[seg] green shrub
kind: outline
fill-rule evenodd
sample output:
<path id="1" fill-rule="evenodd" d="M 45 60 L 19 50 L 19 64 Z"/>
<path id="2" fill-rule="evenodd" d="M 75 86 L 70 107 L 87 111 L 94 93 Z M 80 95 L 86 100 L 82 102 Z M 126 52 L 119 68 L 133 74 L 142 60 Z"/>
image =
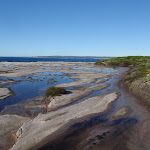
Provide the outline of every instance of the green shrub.
<path id="1" fill-rule="evenodd" d="M 66 92 L 67 91 L 63 88 L 61 87 L 57 87 L 51 86 L 53 87 L 48 88 L 46 92 L 45 93 L 45 97 L 47 98 L 51 96 L 51 97 L 56 96 L 61 96 L 61 94 L 65 94 Z"/>
<path id="2" fill-rule="evenodd" d="M 143 78 L 149 73 L 147 72 L 140 72 L 131 76 L 127 76 L 125 80 L 126 81 L 132 82 L 141 78 Z"/>
<path id="3" fill-rule="evenodd" d="M 131 65 L 136 66 L 143 64 L 145 64 L 145 65 L 150 67 L 150 56 L 130 56 L 126 57 L 117 57 L 109 59 L 101 60 L 99 60 L 95 63 L 98 65 L 104 64 L 108 65 L 117 66 L 127 66 Z"/>
<path id="4" fill-rule="evenodd" d="M 99 65 L 104 65 L 105 63 L 105 66 L 120 67 L 127 67 L 131 66 L 135 69 L 133 69 L 129 71 L 125 80 L 125 81 L 132 82 L 136 80 L 141 78 L 145 78 L 144 82 L 146 82 L 150 81 L 150 77 L 147 77 L 148 73 L 149 75 L 150 65 L 150 56 L 129 56 L 127 57 L 117 57 L 109 59 L 103 60 L 99 60 L 94 64 Z"/>

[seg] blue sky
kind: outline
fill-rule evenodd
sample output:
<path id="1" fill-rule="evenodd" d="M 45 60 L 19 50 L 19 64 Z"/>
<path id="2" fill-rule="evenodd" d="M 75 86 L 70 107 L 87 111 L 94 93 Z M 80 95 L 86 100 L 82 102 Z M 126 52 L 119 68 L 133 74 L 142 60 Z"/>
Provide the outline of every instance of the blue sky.
<path id="1" fill-rule="evenodd" d="M 50 56 L 54 55 L 69 56 L 117 56 L 140 55 L 150 55 L 150 0 L 0 0 L 0 56 Z"/>

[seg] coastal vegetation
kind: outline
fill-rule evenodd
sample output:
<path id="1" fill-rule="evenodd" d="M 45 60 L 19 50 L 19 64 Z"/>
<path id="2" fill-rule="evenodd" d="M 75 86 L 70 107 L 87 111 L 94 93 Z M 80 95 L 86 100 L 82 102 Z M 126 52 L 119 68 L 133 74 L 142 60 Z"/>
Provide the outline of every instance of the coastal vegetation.
<path id="1" fill-rule="evenodd" d="M 124 82 L 133 94 L 139 97 L 144 100 L 144 104 L 146 101 L 146 104 L 150 105 L 150 56 L 130 56 L 126 57 L 117 57 L 109 59 L 103 60 L 99 60 L 94 64 L 109 67 L 129 67 L 130 69 L 126 75 L 123 81 L 125 81 Z"/>
<path id="2" fill-rule="evenodd" d="M 59 87 L 51 86 L 53 87 L 49 87 L 46 91 L 44 95 L 45 97 L 43 100 L 45 104 L 45 107 L 43 113 L 47 113 L 49 110 L 48 104 L 50 103 L 52 97 L 57 96 L 61 96 L 61 95 L 66 93 L 66 89 L 62 88 L 63 87 Z"/>
<path id="3" fill-rule="evenodd" d="M 61 95 L 66 93 L 66 90 L 64 88 L 60 87 L 56 87 L 52 86 L 53 87 L 48 88 L 45 93 L 45 97 L 48 98 L 48 97 L 61 96 Z"/>
<path id="4" fill-rule="evenodd" d="M 150 81 L 150 75 L 149 77 L 150 69 L 150 56 L 130 56 L 126 57 L 119 57 L 103 60 L 98 60 L 96 63 L 96 65 L 100 65 L 114 67 L 130 67 L 131 69 L 128 73 L 127 78 L 125 80 L 130 82 L 130 83 L 138 79 L 143 78 L 143 82 L 147 82 Z"/>

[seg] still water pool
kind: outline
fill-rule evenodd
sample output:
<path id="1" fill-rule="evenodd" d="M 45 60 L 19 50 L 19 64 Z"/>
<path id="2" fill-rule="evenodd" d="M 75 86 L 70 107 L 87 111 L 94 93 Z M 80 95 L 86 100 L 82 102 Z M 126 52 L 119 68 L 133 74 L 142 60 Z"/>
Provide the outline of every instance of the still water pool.
<path id="1" fill-rule="evenodd" d="M 9 85 L 3 86 L 5 87 L 9 87 L 15 94 L 16 95 L 12 96 L 0 101 L 0 110 L 2 110 L 5 106 L 10 105 L 17 104 L 15 103 L 23 102 L 30 99 L 40 96 L 43 96 L 47 88 L 52 87 L 50 86 L 55 86 L 62 83 L 69 83 L 74 81 L 75 80 L 68 78 L 74 74 L 67 74 L 59 72 L 43 72 L 41 73 L 36 73 L 26 76 L 25 76 L 21 78 L 7 78 L 8 79 L 10 80 L 11 79 L 15 81 L 15 82 Z M 6 80 L 6 76 L 5 79 Z"/>

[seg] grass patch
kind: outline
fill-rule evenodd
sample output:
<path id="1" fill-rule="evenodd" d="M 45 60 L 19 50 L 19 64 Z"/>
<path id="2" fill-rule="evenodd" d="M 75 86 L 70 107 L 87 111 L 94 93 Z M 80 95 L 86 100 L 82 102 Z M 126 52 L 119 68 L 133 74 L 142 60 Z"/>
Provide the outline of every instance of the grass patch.
<path id="1" fill-rule="evenodd" d="M 139 79 L 143 78 L 143 82 L 147 82 L 150 81 L 149 72 L 150 74 L 150 56 L 130 56 L 126 57 L 117 57 L 109 59 L 101 60 L 99 60 L 94 64 L 99 65 L 115 67 L 131 67 L 134 69 L 131 69 L 127 76 L 125 80 L 127 82 L 132 82 L 138 79 Z"/>
<path id="2" fill-rule="evenodd" d="M 66 90 L 64 88 L 60 87 L 56 87 L 52 86 L 53 87 L 48 88 L 46 92 L 45 91 L 45 96 L 46 98 L 56 96 L 61 96 L 61 95 L 66 93 Z"/>
<path id="3" fill-rule="evenodd" d="M 96 65 L 101 65 L 110 66 L 108 65 L 116 67 L 117 66 L 126 67 L 132 65 L 132 66 L 143 65 L 147 67 L 150 67 L 150 56 L 130 56 L 126 57 L 117 57 L 109 59 L 102 60 L 98 60 L 96 63 Z"/>

